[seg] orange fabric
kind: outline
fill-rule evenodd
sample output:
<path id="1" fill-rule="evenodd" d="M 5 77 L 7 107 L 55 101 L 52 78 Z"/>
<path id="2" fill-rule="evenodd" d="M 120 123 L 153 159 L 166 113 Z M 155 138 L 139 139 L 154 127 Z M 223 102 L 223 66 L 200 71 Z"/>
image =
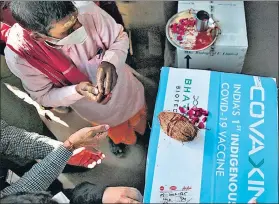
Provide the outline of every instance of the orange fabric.
<path id="1" fill-rule="evenodd" d="M 146 127 L 146 118 L 147 114 L 146 107 L 145 105 L 139 112 L 127 121 L 117 126 L 109 128 L 108 135 L 112 140 L 115 144 L 123 143 L 128 145 L 132 145 L 136 143 L 137 139 L 136 136 L 135 131 L 140 134 L 143 135 L 145 131 Z M 92 123 L 95 127 L 96 123 Z"/>

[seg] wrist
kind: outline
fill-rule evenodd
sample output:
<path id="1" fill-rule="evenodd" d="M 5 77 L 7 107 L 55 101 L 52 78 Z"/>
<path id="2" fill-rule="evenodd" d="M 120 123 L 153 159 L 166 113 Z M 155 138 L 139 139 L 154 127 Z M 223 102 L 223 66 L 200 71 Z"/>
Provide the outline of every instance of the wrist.
<path id="1" fill-rule="evenodd" d="M 72 152 L 75 150 L 74 144 L 68 139 L 63 143 L 63 146 L 68 150 Z"/>
<path id="2" fill-rule="evenodd" d="M 78 94 L 82 95 L 80 91 L 79 84 L 75 86 L 75 89 Z"/>
<path id="3" fill-rule="evenodd" d="M 106 66 L 106 65 L 111 66 L 114 68 L 115 68 L 114 64 L 113 64 L 110 62 L 106 61 L 102 61 L 101 64 L 101 65 Z"/>

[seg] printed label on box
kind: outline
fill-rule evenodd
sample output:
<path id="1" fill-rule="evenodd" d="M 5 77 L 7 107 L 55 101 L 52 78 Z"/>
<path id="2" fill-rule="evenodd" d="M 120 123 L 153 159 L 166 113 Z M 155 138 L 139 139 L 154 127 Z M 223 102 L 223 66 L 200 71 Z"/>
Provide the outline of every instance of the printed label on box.
<path id="1" fill-rule="evenodd" d="M 274 79 L 270 78 L 196 70 L 184 69 L 162 68 L 160 84 L 157 98 L 147 159 L 146 182 L 144 197 L 144 203 L 246 203 L 254 201 L 269 203 L 278 203 L 278 132 L 277 87 Z M 206 123 L 206 130 L 200 130 L 197 137 L 191 142 L 182 143 L 168 136 L 162 131 L 157 116 L 163 111 L 169 111 L 179 113 L 179 107 L 188 107 L 198 106 L 209 111 L 208 119 Z"/>

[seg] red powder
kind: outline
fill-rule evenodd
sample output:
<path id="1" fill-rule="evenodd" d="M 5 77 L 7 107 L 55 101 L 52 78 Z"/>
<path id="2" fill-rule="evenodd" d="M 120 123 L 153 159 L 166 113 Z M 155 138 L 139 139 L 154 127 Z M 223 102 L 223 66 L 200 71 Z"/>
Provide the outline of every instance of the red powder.
<path id="1" fill-rule="evenodd" d="M 185 19 L 181 19 L 180 18 L 179 23 L 174 23 L 170 25 L 171 32 L 175 34 L 178 34 L 179 36 L 177 38 L 178 41 L 182 41 L 183 39 L 183 35 L 184 35 L 186 31 L 190 30 L 191 28 L 195 26 L 195 24 L 196 20 L 193 18 L 183 18 Z"/>
<path id="2" fill-rule="evenodd" d="M 212 41 L 212 37 L 211 35 L 207 35 L 207 32 L 199 32 L 196 38 L 196 40 L 195 44 L 193 48 L 193 50 L 196 50 L 201 49 L 209 45 Z"/>
<path id="3" fill-rule="evenodd" d="M 195 29 L 196 19 L 194 18 L 181 18 L 178 23 L 174 23 L 170 25 L 170 29 L 172 33 L 176 35 L 176 39 L 179 43 L 180 44 L 185 44 L 188 42 L 184 42 L 185 38 L 183 38 L 186 32 L 187 32 L 187 35 L 192 36 L 193 36 L 196 31 L 194 31 Z M 194 42 L 191 42 L 192 46 L 191 50 L 199 50 L 204 48 L 208 46 L 213 40 L 212 36 L 210 35 L 206 35 L 209 33 L 205 32 L 198 32 L 198 33 Z"/>

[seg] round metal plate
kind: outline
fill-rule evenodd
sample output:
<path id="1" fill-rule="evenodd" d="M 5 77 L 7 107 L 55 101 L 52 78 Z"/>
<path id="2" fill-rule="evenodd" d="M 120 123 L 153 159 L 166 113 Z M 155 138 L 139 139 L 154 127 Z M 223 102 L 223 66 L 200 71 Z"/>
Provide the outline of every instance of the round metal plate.
<path id="1" fill-rule="evenodd" d="M 213 44 L 214 44 L 217 39 L 218 35 L 220 34 L 220 30 L 215 21 L 211 18 L 209 20 L 208 25 L 208 29 L 211 29 L 210 34 L 211 32 L 212 38 L 212 42 L 204 47 L 200 48 L 201 49 L 186 48 L 182 46 L 181 45 L 177 40 L 173 40 L 170 33 L 171 32 L 170 25 L 171 25 L 176 22 L 178 22 L 178 21 L 186 16 L 192 15 L 195 19 L 196 18 L 196 14 L 198 11 L 191 9 L 183 11 L 179 13 L 178 13 L 168 20 L 166 27 L 166 34 L 167 38 L 172 45 L 179 49 L 181 49 L 187 51 L 198 51 L 206 49 L 212 45 Z M 186 42 L 189 36 L 185 35 L 186 39 Z"/>

